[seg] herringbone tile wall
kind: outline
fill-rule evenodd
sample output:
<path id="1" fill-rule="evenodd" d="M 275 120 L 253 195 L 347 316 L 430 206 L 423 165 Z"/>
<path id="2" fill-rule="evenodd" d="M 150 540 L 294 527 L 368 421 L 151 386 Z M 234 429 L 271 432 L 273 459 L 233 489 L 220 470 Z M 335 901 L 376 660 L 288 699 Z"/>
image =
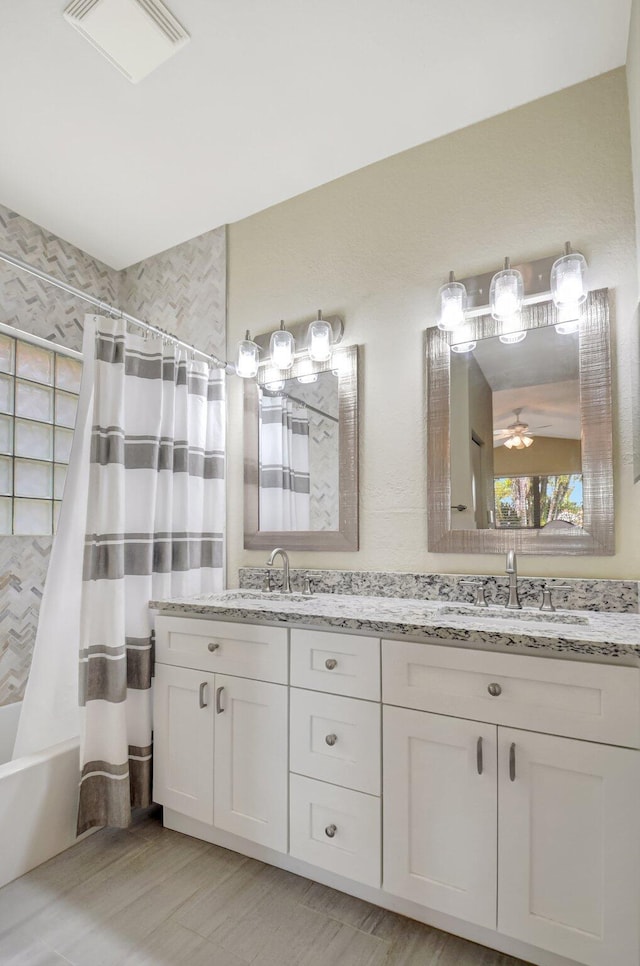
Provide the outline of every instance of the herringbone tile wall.
<path id="1" fill-rule="evenodd" d="M 157 325 L 210 352 L 224 357 L 226 333 L 226 229 L 216 229 L 118 273 L 23 217 L 0 205 L 0 248 L 14 256 Z M 0 537 L 0 706 L 21 700 L 28 676 L 51 546 L 51 537 Z M 78 350 L 82 346 L 83 318 L 90 307 L 82 301 L 0 262 L 0 321 Z"/>
<path id="2" fill-rule="evenodd" d="M 224 357 L 226 345 L 226 230 L 224 226 L 213 230 L 123 270 L 119 297 L 121 306 L 131 314 L 178 335 L 184 340 L 220 357 Z"/>

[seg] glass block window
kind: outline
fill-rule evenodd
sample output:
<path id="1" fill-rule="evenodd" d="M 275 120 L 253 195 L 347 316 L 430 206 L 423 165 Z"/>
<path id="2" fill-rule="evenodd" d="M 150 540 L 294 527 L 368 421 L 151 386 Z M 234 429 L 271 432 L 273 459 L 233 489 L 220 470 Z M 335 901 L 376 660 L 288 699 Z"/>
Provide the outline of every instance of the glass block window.
<path id="1" fill-rule="evenodd" d="M 80 361 L 61 354 L 54 347 L 47 349 L 0 333 L 0 534 L 47 535 L 55 532 L 65 483 L 76 417 L 82 369 Z"/>

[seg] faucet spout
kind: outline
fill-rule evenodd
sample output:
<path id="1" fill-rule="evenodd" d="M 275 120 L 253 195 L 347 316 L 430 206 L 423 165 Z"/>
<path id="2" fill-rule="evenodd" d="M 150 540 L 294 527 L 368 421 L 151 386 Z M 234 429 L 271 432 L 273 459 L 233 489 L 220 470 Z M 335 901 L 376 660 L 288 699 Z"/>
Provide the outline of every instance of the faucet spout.
<path id="1" fill-rule="evenodd" d="M 282 548 L 275 548 L 270 555 L 267 566 L 273 566 L 275 560 L 278 555 L 281 557 L 283 570 L 283 582 L 282 589 L 284 593 L 292 593 L 290 578 L 290 567 L 288 553 Z"/>
<path id="2" fill-rule="evenodd" d="M 509 593 L 508 600 L 505 606 L 508 609 L 521 609 L 522 606 L 519 600 L 518 592 L 517 573 L 517 560 L 515 551 L 511 549 L 507 552 L 505 572 L 509 577 Z"/>

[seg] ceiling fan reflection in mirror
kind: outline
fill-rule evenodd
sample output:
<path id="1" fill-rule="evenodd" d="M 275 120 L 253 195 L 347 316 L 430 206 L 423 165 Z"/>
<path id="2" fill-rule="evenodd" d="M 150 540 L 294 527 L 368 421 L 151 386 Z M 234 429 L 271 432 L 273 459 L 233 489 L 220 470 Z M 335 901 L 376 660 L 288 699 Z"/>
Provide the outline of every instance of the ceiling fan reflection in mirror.
<path id="1" fill-rule="evenodd" d="M 524 406 L 514 410 L 514 414 L 516 418 L 515 422 L 509 425 L 506 429 L 495 431 L 494 436 L 498 444 L 502 443 L 509 449 L 514 448 L 519 450 L 530 447 L 534 443 L 533 432 L 549 427 L 547 426 L 539 426 L 531 430 L 528 424 L 520 420 L 520 415 Z"/>

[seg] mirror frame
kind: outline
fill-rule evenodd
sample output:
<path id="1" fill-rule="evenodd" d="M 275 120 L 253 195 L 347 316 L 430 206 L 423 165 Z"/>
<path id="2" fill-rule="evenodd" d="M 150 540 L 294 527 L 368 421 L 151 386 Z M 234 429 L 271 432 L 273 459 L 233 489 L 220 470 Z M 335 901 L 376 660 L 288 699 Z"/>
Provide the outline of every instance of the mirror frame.
<path id="1" fill-rule="evenodd" d="M 425 331 L 427 394 L 427 462 L 428 550 L 437 553 L 500 553 L 511 549 L 527 554 L 586 555 L 612 555 L 615 549 L 614 526 L 611 376 L 608 289 L 591 291 L 584 306 L 579 333 L 579 354 L 582 464 L 584 511 L 584 526 L 575 534 L 526 529 L 455 530 L 451 528 L 450 443 L 450 362 L 449 334 L 433 327 Z M 557 324 L 557 310 L 551 301 L 524 306 L 522 313 L 523 330 Z M 465 327 L 465 340 L 474 341 L 501 335 L 501 325 L 488 314 L 469 319 Z"/>
<path id="2" fill-rule="evenodd" d="M 310 363 L 306 354 L 295 361 L 286 378 L 309 372 L 310 364 L 314 372 L 338 369 L 339 467 L 339 528 L 333 531 L 265 531 L 259 529 L 259 496 L 258 491 L 259 469 L 259 380 L 244 380 L 244 549 L 272 549 L 277 546 L 290 550 L 339 550 L 354 551 L 359 549 L 358 524 L 358 346 L 335 347 L 328 363 Z"/>

